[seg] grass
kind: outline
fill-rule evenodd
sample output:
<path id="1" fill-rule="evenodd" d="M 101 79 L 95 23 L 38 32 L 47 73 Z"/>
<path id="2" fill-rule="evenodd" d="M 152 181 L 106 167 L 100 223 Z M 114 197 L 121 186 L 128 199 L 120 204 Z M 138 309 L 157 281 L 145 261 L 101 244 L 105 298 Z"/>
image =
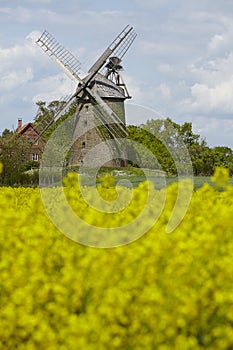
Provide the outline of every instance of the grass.
<path id="1" fill-rule="evenodd" d="M 97 182 L 97 185 L 100 181 L 101 176 L 110 172 L 115 178 L 115 182 L 121 185 L 128 187 L 135 187 L 139 184 L 147 179 L 155 183 L 156 189 L 160 189 L 166 187 L 172 183 L 180 181 L 177 176 L 166 176 L 162 171 L 156 170 L 141 169 L 129 167 L 127 168 L 103 168 L 99 169 L 97 173 L 97 177 L 94 169 L 83 169 L 81 177 L 83 186 L 94 186 Z M 194 186 L 195 191 L 206 183 L 210 184 L 211 186 L 215 186 L 211 180 L 211 176 L 193 176 Z M 233 176 L 230 179 L 230 184 L 233 185 Z M 74 169 L 77 171 L 79 169 Z"/>

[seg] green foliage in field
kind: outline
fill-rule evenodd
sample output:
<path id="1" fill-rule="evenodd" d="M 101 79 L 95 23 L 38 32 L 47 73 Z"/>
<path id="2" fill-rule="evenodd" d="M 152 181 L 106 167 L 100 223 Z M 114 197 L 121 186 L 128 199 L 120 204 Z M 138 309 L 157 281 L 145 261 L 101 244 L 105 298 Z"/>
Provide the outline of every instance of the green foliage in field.
<path id="1" fill-rule="evenodd" d="M 68 239 L 57 230 L 48 217 L 42 204 L 39 189 L 23 188 L 0 188 L 1 215 L 0 220 L 0 349 L 9 350 L 15 349 L 26 350 L 75 350 L 79 349 L 96 350 L 108 349 L 130 350 L 154 349 L 163 350 L 198 350 L 202 349 L 221 350 L 229 350 L 233 348 L 233 294 L 232 290 L 233 276 L 232 254 L 233 250 L 233 187 L 227 184 L 226 172 L 218 171 L 213 179 L 216 184 L 216 189 L 206 184 L 193 194 L 189 209 L 179 227 L 172 234 L 165 234 L 166 226 L 176 200 L 178 186 L 175 182 L 167 188 L 166 203 L 162 214 L 151 230 L 140 239 L 128 245 L 112 249 L 99 249 L 82 246 Z M 75 186 L 71 186 L 72 181 L 67 180 L 65 191 L 70 204 L 82 213 L 87 209 L 77 195 Z M 125 220 L 138 215 L 146 186 L 136 189 L 137 202 L 132 202 L 131 210 Z M 98 191 L 107 198 L 113 198 L 114 184 L 110 178 L 106 178 Z M 154 190 L 154 196 L 160 198 L 163 191 Z M 144 222 L 140 222 L 138 230 L 142 229 Z M 133 190 L 123 188 L 128 192 Z M 153 216 L 153 209 L 149 214 Z"/>
<path id="2" fill-rule="evenodd" d="M 195 176 L 212 176 L 216 166 L 223 166 L 229 169 L 232 176 L 233 172 L 233 150 L 228 147 L 220 146 L 209 148 L 205 140 L 201 138 L 201 135 L 194 133 L 192 129 L 192 123 L 186 122 L 180 126 L 169 118 L 166 119 L 149 120 L 144 124 L 137 126 L 131 125 L 127 127 L 130 139 L 138 143 L 143 145 L 155 155 L 161 167 L 166 173 L 171 175 L 178 173 L 172 156 L 166 146 L 171 145 L 175 145 L 178 139 L 181 139 L 187 148 L 192 162 L 193 172 Z M 147 168 L 157 168 L 153 158 L 149 159 L 148 154 L 143 155 L 142 151 L 140 154 L 141 161 Z M 162 140 L 166 140 L 166 145 L 160 141 Z"/>

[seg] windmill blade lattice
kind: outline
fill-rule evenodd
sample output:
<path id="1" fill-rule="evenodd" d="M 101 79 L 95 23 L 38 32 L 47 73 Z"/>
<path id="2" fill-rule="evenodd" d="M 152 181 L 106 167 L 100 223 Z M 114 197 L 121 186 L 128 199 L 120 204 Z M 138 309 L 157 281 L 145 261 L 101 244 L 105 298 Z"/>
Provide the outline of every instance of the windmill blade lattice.
<path id="1" fill-rule="evenodd" d="M 131 30 L 121 43 L 112 51 L 110 59 L 111 59 L 111 57 L 116 60 L 117 59 L 119 60 L 119 64 L 120 63 L 122 59 L 133 43 L 137 36 L 136 32 L 135 32 L 132 27 Z M 101 69 L 101 73 L 104 73 L 104 71 L 106 67 L 104 67 Z"/>
<path id="2" fill-rule="evenodd" d="M 136 37 L 136 34 L 133 29 L 134 28 L 127 25 L 122 31 L 109 46 L 105 51 L 99 58 L 93 66 L 89 69 L 89 73 L 96 74 L 103 66 L 106 62 L 109 57 L 117 52 L 117 49 L 121 50 L 118 52 L 126 52 Z M 93 74 L 92 77 L 93 79 Z"/>
<path id="3" fill-rule="evenodd" d="M 99 112 L 105 125 L 107 123 L 114 125 L 115 123 L 121 131 L 120 137 L 121 136 L 122 137 L 124 136 L 122 135 L 127 136 L 127 132 L 121 120 L 116 113 L 113 112 L 113 111 L 107 104 L 97 93 L 92 90 L 88 88 L 86 88 L 86 90 L 90 97 L 94 102 L 95 103 L 95 107 L 99 109 L 100 112 Z M 119 135 L 115 134 L 116 135 L 113 134 L 114 137 L 119 137 Z"/>
<path id="4" fill-rule="evenodd" d="M 51 126 L 65 114 L 69 109 L 77 104 L 77 100 L 75 96 L 71 95 L 69 95 L 64 98 L 60 100 L 60 105 L 57 110 L 55 114 L 53 116 L 49 115 L 50 116 L 45 117 L 39 121 L 36 125 L 37 125 L 38 130 L 40 130 L 40 134 L 38 138 L 34 141 L 38 141 L 45 133 L 49 128 Z M 38 114 L 36 118 L 40 116 Z"/>
<path id="5" fill-rule="evenodd" d="M 45 30 L 41 36 L 36 42 L 41 48 L 44 52 L 46 52 L 49 56 L 54 57 L 57 61 L 59 63 L 69 71 L 69 73 L 77 79 L 79 80 L 79 74 L 81 66 L 81 64 L 75 56 L 69 51 L 60 44 L 49 32 Z"/>
<path id="6" fill-rule="evenodd" d="M 113 55 L 121 59 L 123 58 L 123 57 L 126 53 L 134 41 L 137 35 L 135 31 L 134 31 L 132 27 L 131 30 L 128 34 L 120 44 L 120 45 L 113 50 L 112 55 Z"/>
<path id="7" fill-rule="evenodd" d="M 109 117 L 109 114 L 103 110 L 103 109 L 99 104 L 95 104 L 94 106 L 95 110 L 95 115 L 97 119 L 101 124 L 107 132 L 107 134 L 102 132 L 100 126 L 99 128 L 99 132 L 100 130 L 104 139 L 108 139 L 109 135 L 116 140 L 120 138 L 126 137 L 128 135 L 125 127 L 122 122 Z"/>

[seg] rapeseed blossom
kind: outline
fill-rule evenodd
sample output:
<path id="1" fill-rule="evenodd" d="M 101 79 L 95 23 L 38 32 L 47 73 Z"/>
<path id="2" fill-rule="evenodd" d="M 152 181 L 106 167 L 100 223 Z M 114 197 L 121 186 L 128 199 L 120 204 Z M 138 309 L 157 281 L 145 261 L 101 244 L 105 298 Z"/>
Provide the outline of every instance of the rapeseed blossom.
<path id="1" fill-rule="evenodd" d="M 226 186 L 224 191 L 220 192 L 206 184 L 194 193 L 188 210 L 183 220 L 173 233 L 166 235 L 166 226 L 176 201 L 177 184 L 173 184 L 166 189 L 166 202 L 162 213 L 149 232 L 135 242 L 121 247 L 109 249 L 99 249 L 83 246 L 68 239 L 53 225 L 43 206 L 39 189 L 25 188 L 0 188 L 0 206 L 1 210 L 0 225 L 0 349 L 7 350 L 17 349 L 28 350 L 69 350 L 86 349 L 90 350 L 129 349 L 140 350 L 145 349 L 172 350 L 227 350 L 233 348 L 233 316 L 232 312 L 233 298 L 233 266 L 232 262 L 233 240 L 233 186 Z M 118 188 L 119 197 L 122 193 L 131 198 L 129 209 L 120 210 L 118 214 L 98 214 L 84 202 L 74 182 L 74 175 L 65 180 L 65 196 L 75 212 L 91 223 L 94 215 L 100 226 L 115 225 L 126 223 L 137 214 L 145 202 L 145 194 L 148 184 L 143 184 L 135 189 Z M 110 178 L 97 188 L 101 196 L 111 202 L 115 189 Z M 158 204 L 164 191 L 153 190 Z M 147 214 L 152 216 L 155 208 L 151 207 Z M 91 198 L 92 190 L 85 188 Z M 139 231 L 144 224 L 140 222 L 138 227 Z M 48 189 L 53 196 L 54 188 Z"/>
<path id="2" fill-rule="evenodd" d="M 211 179 L 213 183 L 214 182 L 216 184 L 217 188 L 223 188 L 223 189 L 228 185 L 229 181 L 229 169 L 227 169 L 223 167 L 216 167 L 215 171 Z"/>

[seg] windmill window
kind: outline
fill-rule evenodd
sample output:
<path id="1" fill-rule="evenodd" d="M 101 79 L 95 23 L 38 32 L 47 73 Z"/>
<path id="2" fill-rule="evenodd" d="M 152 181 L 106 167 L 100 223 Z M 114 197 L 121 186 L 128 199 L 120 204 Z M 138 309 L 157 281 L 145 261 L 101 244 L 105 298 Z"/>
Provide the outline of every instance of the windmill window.
<path id="1" fill-rule="evenodd" d="M 38 154 L 33 154 L 32 157 L 33 162 L 34 161 L 38 161 L 39 159 Z"/>
<path id="2" fill-rule="evenodd" d="M 84 125 L 86 128 L 87 124 L 87 120 L 84 120 Z"/>
<path id="3" fill-rule="evenodd" d="M 87 105 L 85 106 L 86 112 L 88 112 L 89 106 Z"/>
<path id="4" fill-rule="evenodd" d="M 85 149 L 86 147 L 86 142 L 82 142 L 82 149 Z"/>

